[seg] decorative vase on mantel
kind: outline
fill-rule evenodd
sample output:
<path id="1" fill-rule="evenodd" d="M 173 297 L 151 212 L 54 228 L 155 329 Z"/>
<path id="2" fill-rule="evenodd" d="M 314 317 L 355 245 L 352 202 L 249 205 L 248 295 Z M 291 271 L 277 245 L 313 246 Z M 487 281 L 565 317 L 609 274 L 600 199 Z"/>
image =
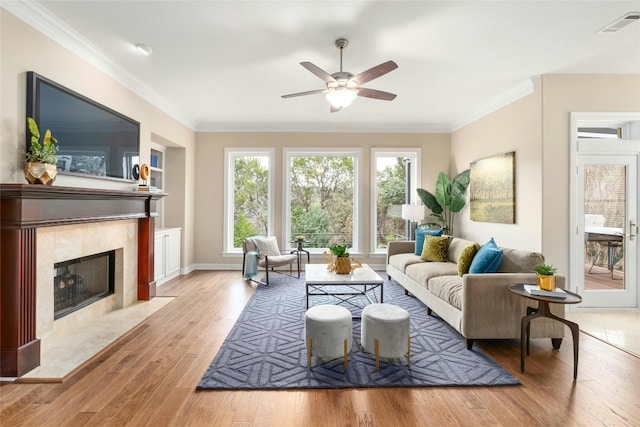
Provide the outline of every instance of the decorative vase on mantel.
<path id="1" fill-rule="evenodd" d="M 55 164 L 38 162 L 26 162 L 24 169 L 25 178 L 29 184 L 52 185 L 55 180 L 57 173 L 57 167 Z"/>
<path id="2" fill-rule="evenodd" d="M 57 175 L 57 158 L 55 155 L 58 150 L 57 139 L 52 136 L 51 131 L 47 129 L 41 139 L 40 130 L 35 120 L 31 117 L 27 117 L 27 126 L 31 136 L 31 142 L 26 154 L 24 171 L 26 180 L 31 184 L 52 185 Z"/>

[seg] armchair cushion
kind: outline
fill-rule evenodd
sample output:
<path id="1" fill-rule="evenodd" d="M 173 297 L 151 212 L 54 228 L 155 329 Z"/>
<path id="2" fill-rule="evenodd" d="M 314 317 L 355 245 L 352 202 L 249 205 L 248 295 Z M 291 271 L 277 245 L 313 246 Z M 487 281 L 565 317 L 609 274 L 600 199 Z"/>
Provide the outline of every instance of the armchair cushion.
<path id="1" fill-rule="evenodd" d="M 266 267 L 268 262 L 269 268 L 274 267 L 278 267 L 294 263 L 297 259 L 297 255 L 293 254 L 284 254 L 286 255 L 269 256 L 261 258 L 258 262 L 259 267 Z"/>
<path id="2" fill-rule="evenodd" d="M 281 254 L 278 245 L 277 239 L 275 236 L 269 237 L 263 237 L 255 237 L 254 239 L 260 258 L 267 256 L 271 257 L 274 256 L 280 256 Z"/>

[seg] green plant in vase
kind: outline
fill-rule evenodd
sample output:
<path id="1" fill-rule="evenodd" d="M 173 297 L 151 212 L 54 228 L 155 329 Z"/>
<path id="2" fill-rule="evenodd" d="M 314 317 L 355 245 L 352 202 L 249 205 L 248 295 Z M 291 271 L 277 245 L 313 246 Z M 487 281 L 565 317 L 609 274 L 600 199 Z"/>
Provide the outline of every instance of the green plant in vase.
<path id="1" fill-rule="evenodd" d="M 329 248 L 332 254 L 337 257 L 349 257 L 348 247 L 345 245 L 334 245 Z"/>
<path id="2" fill-rule="evenodd" d="M 557 268 L 552 265 L 546 264 L 539 264 L 534 267 L 537 277 L 537 283 L 540 288 L 541 289 L 550 291 L 554 291 L 556 287 L 555 275 Z"/>
<path id="3" fill-rule="evenodd" d="M 335 257 L 334 264 L 334 270 L 336 274 L 347 274 L 351 273 L 351 261 L 349 256 L 348 247 L 345 245 L 334 245 L 329 248 L 331 252 Z"/>
<path id="4" fill-rule="evenodd" d="M 55 179 L 57 172 L 56 164 L 57 160 L 55 155 L 58 150 L 57 139 L 52 136 L 51 132 L 48 128 L 42 137 L 42 142 L 40 139 L 41 136 L 39 128 L 35 120 L 31 117 L 27 117 L 27 121 L 28 129 L 31 134 L 31 144 L 25 155 L 25 177 L 28 182 L 32 184 L 38 184 L 51 185 Z"/>

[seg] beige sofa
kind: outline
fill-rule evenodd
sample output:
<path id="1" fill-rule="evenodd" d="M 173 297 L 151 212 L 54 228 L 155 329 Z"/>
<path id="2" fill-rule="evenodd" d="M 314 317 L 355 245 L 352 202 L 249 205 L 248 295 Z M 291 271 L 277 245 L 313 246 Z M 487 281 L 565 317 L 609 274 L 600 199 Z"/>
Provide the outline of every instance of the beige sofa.
<path id="1" fill-rule="evenodd" d="M 429 315 L 434 312 L 467 339 L 467 348 L 472 349 L 474 339 L 520 339 L 521 318 L 527 314 L 527 307 L 537 307 L 536 301 L 516 295 L 508 290 L 509 285 L 520 283 L 535 283 L 534 266 L 544 262 L 543 254 L 533 252 L 503 248 L 503 257 L 496 273 L 458 275 L 457 262 L 461 252 L 467 245 L 475 243 L 456 237 L 450 239 L 446 262 L 426 262 L 414 253 L 415 241 L 390 242 L 388 247 L 386 271 L 389 277 L 401 284 L 405 289 L 405 293 L 413 295 L 425 304 Z M 541 318 L 531 322 L 531 338 L 551 338 L 554 349 L 559 348 L 564 334 L 564 325 L 551 319 Z M 551 310 L 555 314 L 564 318 L 564 304 L 551 304 Z M 564 288 L 564 277 L 557 276 L 557 287 Z"/>

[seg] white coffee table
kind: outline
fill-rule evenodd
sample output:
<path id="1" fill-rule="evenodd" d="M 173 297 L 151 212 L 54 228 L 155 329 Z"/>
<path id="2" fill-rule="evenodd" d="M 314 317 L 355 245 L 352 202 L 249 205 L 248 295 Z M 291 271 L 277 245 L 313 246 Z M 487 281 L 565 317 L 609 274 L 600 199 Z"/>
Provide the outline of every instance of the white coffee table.
<path id="1" fill-rule="evenodd" d="M 306 302 L 307 310 L 309 307 L 309 298 L 315 296 L 334 296 L 341 302 L 358 306 L 350 300 L 359 296 L 364 296 L 371 303 L 378 302 L 383 303 L 383 286 L 384 280 L 368 265 L 362 263 L 362 267 L 357 268 L 350 274 L 337 274 L 327 270 L 327 264 L 306 264 L 305 269 L 306 295 Z M 376 293 L 377 288 L 380 290 L 380 297 L 379 302 Z"/>

